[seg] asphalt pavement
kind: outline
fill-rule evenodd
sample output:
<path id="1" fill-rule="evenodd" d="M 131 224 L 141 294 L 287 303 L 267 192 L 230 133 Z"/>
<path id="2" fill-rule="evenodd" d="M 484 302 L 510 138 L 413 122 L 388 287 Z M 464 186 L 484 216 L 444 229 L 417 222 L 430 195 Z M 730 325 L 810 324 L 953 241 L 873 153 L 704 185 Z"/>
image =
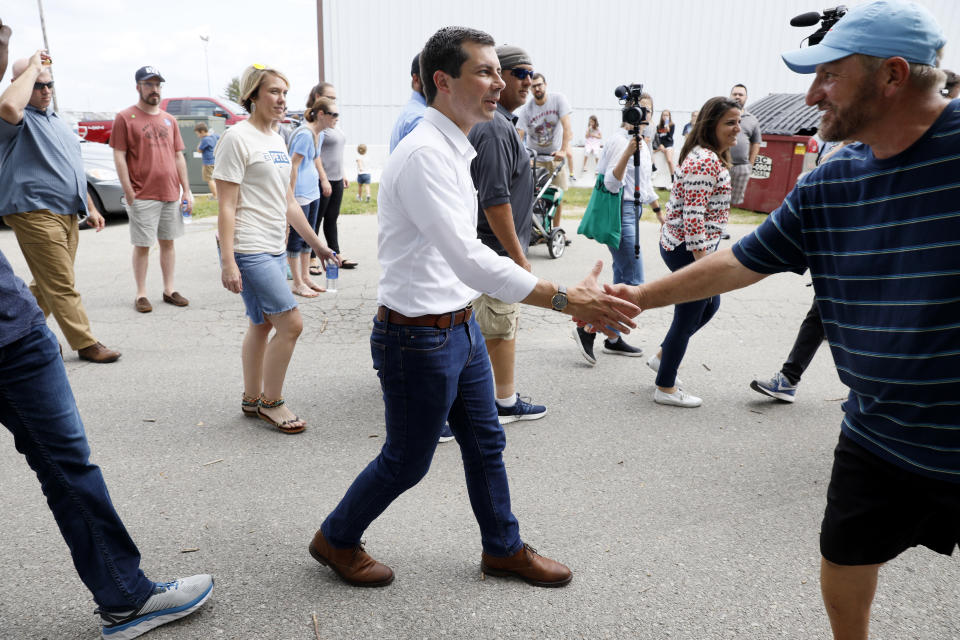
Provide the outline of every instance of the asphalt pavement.
<path id="1" fill-rule="evenodd" d="M 304 434 L 289 437 L 241 414 L 240 346 L 246 327 L 241 299 L 221 287 L 212 219 L 196 220 L 177 243 L 177 289 L 191 301 L 186 309 L 163 304 L 157 253 L 152 251 L 148 277 L 153 313 L 136 313 L 126 221 L 112 219 L 103 233 L 83 231 L 77 260 L 78 286 L 97 338 L 124 353 L 116 364 L 87 364 L 65 350 L 65 363 L 96 461 L 103 469 L 113 500 L 143 555 L 142 569 L 156 581 L 207 571 L 217 579 L 213 597 L 198 613 L 148 634 L 154 640 L 216 639 L 611 638 L 829 638 L 829 628 L 820 598 L 818 533 L 845 394 L 825 345 L 805 375 L 795 405 L 774 403 L 748 388 L 753 377 L 770 378 L 784 360 L 813 296 L 807 278 L 784 273 L 723 297 L 718 315 L 692 341 L 680 373 L 687 389 L 705 401 L 697 410 L 654 405 L 654 376 L 641 359 L 599 353 L 597 367 L 587 366 L 571 339 L 568 318 L 546 309 L 524 308 L 517 348 L 518 391 L 549 408 L 543 420 L 508 424 L 505 458 L 524 541 L 573 568 L 574 581 L 564 589 L 539 589 L 515 580 L 481 577 L 479 532 L 470 511 L 457 444 L 440 444 L 430 474 L 400 498 L 366 532 L 367 551 L 396 570 L 396 582 L 384 589 L 358 589 L 344 584 L 306 553 L 311 536 L 360 470 L 376 455 L 384 439 L 383 405 L 368 346 L 378 275 L 375 216 L 345 216 L 339 221 L 343 255 L 360 262 L 358 269 L 341 271 L 339 292 L 301 301 L 305 327 L 288 371 L 284 393 L 291 407 L 310 424 Z M 99 622 L 35 479 L 6 430 L 0 430 L 0 537 L 0 638 L 94 639 Z M 872 638 L 960 639 L 958 559 L 914 548 L 883 568 L 873 614 Z M 529 251 L 535 274 L 570 285 L 582 278 L 596 259 L 610 262 L 606 248 L 579 235 L 557 261 L 541 245 Z M 672 310 L 646 311 L 628 341 L 651 352 L 666 333 Z M 644 223 L 640 230 L 648 281 L 667 272 L 657 252 L 657 226 Z M 2 228 L 0 247 L 21 277 L 30 278 L 13 233 Z M 734 241 L 751 227 L 732 226 Z"/>

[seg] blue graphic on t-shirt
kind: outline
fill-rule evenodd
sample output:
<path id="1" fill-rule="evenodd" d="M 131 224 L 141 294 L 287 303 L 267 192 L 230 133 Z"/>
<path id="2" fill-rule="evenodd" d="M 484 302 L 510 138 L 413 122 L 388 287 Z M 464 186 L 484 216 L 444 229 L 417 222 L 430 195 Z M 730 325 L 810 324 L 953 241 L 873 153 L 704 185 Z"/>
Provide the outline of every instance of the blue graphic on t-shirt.
<path id="1" fill-rule="evenodd" d="M 269 151 L 264 154 L 264 160 L 271 161 L 275 164 L 290 164 L 290 160 L 288 155 L 286 151 Z"/>

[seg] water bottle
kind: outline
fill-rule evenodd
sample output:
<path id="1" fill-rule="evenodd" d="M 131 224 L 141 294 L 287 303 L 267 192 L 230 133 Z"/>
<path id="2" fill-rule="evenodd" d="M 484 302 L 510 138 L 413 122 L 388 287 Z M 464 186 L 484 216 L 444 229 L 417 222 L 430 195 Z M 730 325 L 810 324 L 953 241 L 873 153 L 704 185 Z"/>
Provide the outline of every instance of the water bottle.
<path id="1" fill-rule="evenodd" d="M 339 272 L 339 267 L 335 261 L 331 260 L 326 263 L 325 275 L 326 273 L 326 288 L 327 292 L 336 292 Z M 334 251 L 334 256 L 337 256 Z"/>
<path id="2" fill-rule="evenodd" d="M 190 212 L 188 200 L 184 199 L 181 202 L 181 212 L 183 219 L 184 224 L 190 224 L 192 220 L 191 212 Z"/>

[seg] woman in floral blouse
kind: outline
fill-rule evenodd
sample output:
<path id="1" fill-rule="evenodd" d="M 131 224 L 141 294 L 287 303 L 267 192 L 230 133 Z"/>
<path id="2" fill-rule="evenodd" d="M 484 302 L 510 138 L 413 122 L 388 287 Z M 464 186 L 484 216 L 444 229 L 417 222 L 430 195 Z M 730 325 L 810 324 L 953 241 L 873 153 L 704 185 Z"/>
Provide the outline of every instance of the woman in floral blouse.
<path id="1" fill-rule="evenodd" d="M 741 110 L 738 103 L 728 98 L 716 97 L 707 101 L 700 110 L 696 124 L 686 138 L 678 159 L 680 165 L 675 174 L 672 192 L 661 221 L 660 253 L 670 271 L 675 271 L 715 251 L 729 217 L 731 187 L 729 169 L 731 163 L 729 150 L 735 145 L 740 128 Z M 702 402 L 701 398 L 685 393 L 676 374 L 691 337 L 713 317 L 719 307 L 719 295 L 711 298 L 675 305 L 673 320 L 659 351 L 647 363 L 657 374 L 654 401 L 660 404 L 682 407 L 699 407 Z"/>

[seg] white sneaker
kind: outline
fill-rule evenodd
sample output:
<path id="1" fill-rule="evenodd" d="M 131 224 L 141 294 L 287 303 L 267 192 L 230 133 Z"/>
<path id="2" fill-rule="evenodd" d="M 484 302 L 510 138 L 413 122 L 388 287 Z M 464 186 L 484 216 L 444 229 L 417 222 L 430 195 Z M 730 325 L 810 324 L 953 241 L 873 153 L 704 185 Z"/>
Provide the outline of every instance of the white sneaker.
<path id="1" fill-rule="evenodd" d="M 102 621 L 102 638 L 106 640 L 131 640 L 157 627 L 190 614 L 199 608 L 212 594 L 214 581 L 212 575 L 202 574 L 165 583 L 156 583 L 152 594 L 139 609 L 121 613 L 110 613 L 97 609 Z"/>
<path id="2" fill-rule="evenodd" d="M 685 393 L 682 389 L 678 388 L 674 393 L 669 394 L 657 388 L 654 395 L 654 401 L 659 404 L 687 408 L 693 408 L 701 406 L 702 402 L 701 398 Z"/>
<path id="3" fill-rule="evenodd" d="M 655 354 L 646 361 L 647 366 L 655 372 L 659 372 L 660 360 L 659 355 Z M 679 377 L 675 377 L 675 385 L 678 387 L 682 387 L 683 384 Z"/>

